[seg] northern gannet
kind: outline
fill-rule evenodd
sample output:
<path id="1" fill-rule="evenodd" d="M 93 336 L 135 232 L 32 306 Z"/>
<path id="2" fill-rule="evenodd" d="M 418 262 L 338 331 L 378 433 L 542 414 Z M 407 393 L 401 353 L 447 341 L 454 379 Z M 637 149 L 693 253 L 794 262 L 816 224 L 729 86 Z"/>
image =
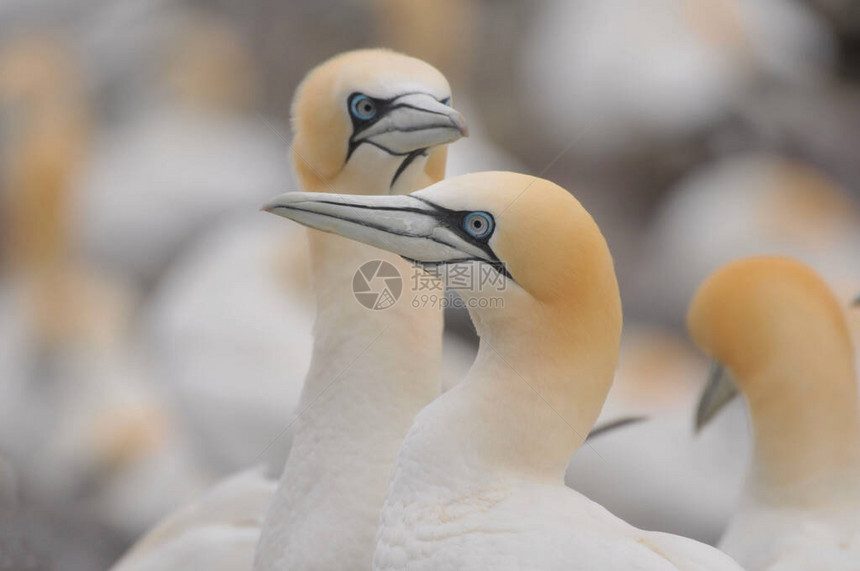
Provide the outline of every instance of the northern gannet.
<path id="1" fill-rule="evenodd" d="M 442 338 L 442 314 L 439 307 L 413 308 L 404 287 L 404 299 L 383 310 L 372 310 L 358 303 L 352 288 L 356 272 L 365 262 L 384 261 L 395 267 L 406 285 L 414 274 L 411 265 L 388 252 L 323 233 L 309 233 L 312 288 L 317 302 L 313 355 L 295 420 L 293 445 L 276 492 L 269 505 L 256 551 L 255 569 L 351 569 L 370 568 L 378 519 L 397 451 L 416 413 L 439 393 L 438 373 Z M 446 145 L 467 134 L 463 116 L 450 106 L 451 91 L 443 74 L 422 61 L 386 50 L 358 50 L 335 57 L 311 71 L 299 87 L 293 103 L 293 163 L 302 187 L 316 196 L 342 200 L 341 193 L 398 195 L 430 184 L 444 177 Z M 185 520 L 171 526 L 169 519 L 150 533 L 158 539 L 138 558 L 133 550 L 115 569 L 172 569 L 181 562 L 194 561 L 205 538 L 249 565 L 254 560 L 253 545 L 248 543 L 248 520 L 229 519 Z M 259 475 L 245 480 L 244 487 L 257 494 L 262 488 Z M 284 426 L 289 429 L 292 411 L 284 409 Z M 210 505 L 206 511 L 223 513 Z M 259 520 L 249 524 L 259 530 Z"/>
<path id="2" fill-rule="evenodd" d="M 459 289 L 482 339 L 476 361 L 466 378 L 426 407 L 416 418 L 399 453 L 381 517 L 374 560 L 374 569 L 543 569 L 739 569 L 730 558 L 708 546 L 677 536 L 638 530 L 563 484 L 565 467 L 598 416 L 614 375 L 622 323 L 621 304 L 611 256 L 598 226 L 575 198 L 557 185 L 535 177 L 491 171 L 452 178 L 407 196 L 336 196 L 307 193 L 284 194 L 268 205 L 269 210 L 314 228 L 335 233 L 386 249 L 442 274 L 449 284 L 464 270 L 485 277 Z"/>
<path id="3" fill-rule="evenodd" d="M 809 267 L 790 258 L 759 257 L 730 262 L 705 280 L 689 306 L 688 327 L 692 337 L 716 362 L 697 412 L 697 427 L 705 425 L 735 394 L 744 394 L 751 420 L 754 443 L 753 459 L 741 502 L 719 545 L 750 570 L 781 569 L 848 570 L 860 567 L 860 422 L 854 354 L 843 308 L 824 281 Z"/>
<path id="4" fill-rule="evenodd" d="M 802 260 L 820 272 L 846 304 L 860 282 L 860 210 L 850 193 L 827 174 L 809 164 L 766 153 L 735 154 L 697 170 L 676 185 L 666 197 L 642 243 L 637 270 L 625 298 L 626 306 L 638 308 L 638 315 L 682 325 L 689 301 L 704 278 L 719 267 L 737 257 L 768 254 L 786 255 Z M 642 527 L 682 533 L 715 544 L 733 514 L 747 469 L 752 447 L 746 412 L 741 401 L 730 403 L 707 430 L 693 435 L 689 429 L 689 410 L 696 405 L 699 394 L 689 395 L 683 377 L 678 385 L 680 400 L 632 431 L 612 435 L 592 446 L 605 461 L 587 449 L 573 459 L 574 464 L 590 460 L 578 473 L 594 479 L 595 486 L 584 485 L 581 489 L 622 517 Z M 645 500 L 667 508 L 663 511 L 649 510 L 644 520 L 637 512 Z M 602 467 L 615 467 L 611 474 L 599 481 Z M 642 462 L 647 457 L 675 459 L 671 462 Z M 629 454 L 624 453 L 635 437 L 639 446 Z M 686 379 L 701 378 L 690 370 Z M 605 411 L 613 404 L 611 393 Z M 860 319 L 854 322 L 860 332 Z"/>

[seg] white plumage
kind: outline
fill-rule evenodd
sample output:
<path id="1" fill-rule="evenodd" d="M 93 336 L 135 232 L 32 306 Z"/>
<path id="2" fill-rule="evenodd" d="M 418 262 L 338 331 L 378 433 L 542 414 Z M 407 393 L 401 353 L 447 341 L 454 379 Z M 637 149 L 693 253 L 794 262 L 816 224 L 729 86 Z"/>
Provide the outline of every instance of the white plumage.
<path id="1" fill-rule="evenodd" d="M 300 229 L 264 218 L 256 212 L 228 220 L 199 238 L 162 280 L 151 304 L 149 329 L 154 353 L 158 357 L 166 393 L 174 396 L 199 453 L 203 454 L 208 463 L 223 473 L 263 460 L 276 471 L 283 465 L 292 438 L 291 417 L 297 406 L 302 384 L 309 366 L 312 346 L 313 304 L 309 289 L 307 239 Z"/>
<path id="2" fill-rule="evenodd" d="M 221 482 L 199 499 L 172 514 L 149 532 L 112 568 L 116 571 L 150 571 L 188 568 L 232 571 L 251 568 L 253 561 L 253 551 L 259 536 L 259 530 L 265 510 L 275 492 L 275 483 L 265 477 L 263 468 L 255 468 L 237 474 Z"/>

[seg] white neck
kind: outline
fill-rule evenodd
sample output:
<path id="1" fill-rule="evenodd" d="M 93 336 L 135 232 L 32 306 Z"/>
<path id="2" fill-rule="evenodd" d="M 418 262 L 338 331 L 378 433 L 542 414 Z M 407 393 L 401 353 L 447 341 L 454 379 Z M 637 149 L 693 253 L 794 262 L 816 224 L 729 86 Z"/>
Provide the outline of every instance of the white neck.
<path id="1" fill-rule="evenodd" d="M 276 496 L 266 518 L 256 556 L 255 569 L 358 569 L 371 567 L 376 527 L 396 456 L 405 435 L 419 410 L 439 394 L 438 374 L 442 339 L 442 313 L 437 307 L 412 308 L 409 290 L 413 267 L 395 255 L 333 235 L 310 231 L 312 283 L 317 300 L 317 316 L 314 328 L 315 342 L 311 366 L 303 389 L 292 447 Z M 352 289 L 354 273 L 364 262 L 381 259 L 395 265 L 403 279 L 403 294 L 394 306 L 384 310 L 369 310 L 356 301 Z"/>
<path id="2" fill-rule="evenodd" d="M 481 342 L 477 358 L 466 379 L 424 409 L 407 435 L 395 470 L 386 505 L 408 502 L 417 494 L 442 492 L 456 497 L 479 488 L 493 487 L 502 477 L 563 485 L 564 471 L 571 456 L 581 444 L 599 414 L 612 380 L 616 357 L 604 349 L 608 340 L 591 328 L 591 320 L 600 316 L 581 313 L 581 319 L 559 318 L 559 309 L 526 299 L 528 294 L 509 285 L 505 309 L 480 312 L 474 316 Z"/>

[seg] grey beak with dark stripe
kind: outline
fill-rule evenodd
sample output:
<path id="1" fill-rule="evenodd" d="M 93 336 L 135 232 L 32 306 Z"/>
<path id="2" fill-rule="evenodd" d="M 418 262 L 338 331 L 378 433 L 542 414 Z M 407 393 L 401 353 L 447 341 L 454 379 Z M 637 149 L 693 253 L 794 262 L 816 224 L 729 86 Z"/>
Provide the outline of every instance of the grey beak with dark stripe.
<path id="1" fill-rule="evenodd" d="M 423 93 L 414 93 L 401 96 L 391 101 L 391 108 L 378 120 L 355 134 L 351 144 L 358 145 L 366 141 L 395 155 L 405 155 L 420 149 L 427 149 L 438 145 L 450 143 L 468 135 L 467 125 L 461 113 L 437 100 L 431 95 Z"/>
<path id="2" fill-rule="evenodd" d="M 730 402 L 738 395 L 739 391 L 728 370 L 722 364 L 716 363 L 711 368 L 707 384 L 698 404 L 695 425 L 696 432 L 698 432 L 707 424 Z"/>
<path id="3" fill-rule="evenodd" d="M 499 262 L 488 248 L 465 239 L 449 221 L 451 211 L 410 195 L 379 195 L 365 196 L 294 192 L 281 195 L 263 207 L 266 211 L 295 221 L 311 228 L 336 234 L 398 254 L 412 261 L 433 265 L 462 261 L 477 260 L 495 264 Z"/>

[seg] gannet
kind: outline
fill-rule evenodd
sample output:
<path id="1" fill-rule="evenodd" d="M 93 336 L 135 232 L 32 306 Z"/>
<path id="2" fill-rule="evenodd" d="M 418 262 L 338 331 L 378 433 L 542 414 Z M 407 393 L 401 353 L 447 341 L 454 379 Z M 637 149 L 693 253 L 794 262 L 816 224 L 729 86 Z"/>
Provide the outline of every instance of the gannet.
<path id="1" fill-rule="evenodd" d="M 172 569 L 181 562 L 196 561 L 204 538 L 243 562 L 255 559 L 254 569 L 340 569 L 370 568 L 378 519 L 397 451 L 417 411 L 439 394 L 438 374 L 442 339 L 442 314 L 438 306 L 413 307 L 407 291 L 415 269 L 393 254 L 327 234 L 311 232 L 309 236 L 312 287 L 317 305 L 312 359 L 296 415 L 293 446 L 263 524 L 255 555 L 248 552 L 248 523 L 240 525 L 233 518 L 182 522 L 164 531 L 167 521 L 150 534 L 158 539 L 138 558 L 133 550 L 116 569 Z M 302 188 L 320 197 L 338 198 L 342 193 L 395 195 L 421 188 L 444 177 L 446 145 L 467 134 L 463 117 L 450 105 L 451 89 L 441 72 L 419 60 L 386 50 L 361 50 L 339 55 L 311 71 L 297 90 L 292 110 L 294 132 L 293 163 Z M 404 283 L 404 297 L 385 310 L 372 310 L 360 304 L 352 291 L 356 272 L 367 262 L 384 261 L 398 270 Z M 291 428 L 292 410 L 284 409 L 284 428 Z M 258 482 L 245 480 L 248 489 L 260 491 Z M 210 506 L 207 511 L 223 513 Z"/>
<path id="2" fill-rule="evenodd" d="M 267 209 L 311 227 L 383 247 L 438 273 L 451 284 L 455 275 L 469 269 L 484 277 L 458 290 L 469 309 L 481 338 L 477 359 L 466 378 L 421 411 L 402 444 L 382 512 L 373 569 L 603 569 L 739 569 L 730 558 L 708 546 L 677 536 L 638 530 L 563 484 L 565 467 L 595 421 L 612 382 L 621 331 L 621 304 L 610 252 L 596 223 L 573 196 L 547 180 L 512 173 L 488 172 L 452 178 L 407 196 L 336 196 L 307 193 L 285 194 L 268 204 Z"/>
<path id="3" fill-rule="evenodd" d="M 767 153 L 743 153 L 731 155 L 691 173 L 668 193 L 642 243 L 635 271 L 631 275 L 624 303 L 637 310 L 638 315 L 682 326 L 688 303 L 701 282 L 715 269 L 737 257 L 767 254 L 787 255 L 805 261 L 822 274 L 846 304 L 860 282 L 860 213 L 851 194 L 823 171 L 803 162 Z M 743 402 L 732 402 L 706 430 L 693 435 L 689 429 L 689 410 L 695 406 L 699 395 L 683 394 L 682 400 L 633 430 L 609 436 L 592 447 L 618 469 L 597 484 L 607 487 L 606 494 L 598 496 L 596 488 L 583 487 L 583 493 L 595 492 L 594 499 L 607 498 L 606 506 L 637 525 L 688 535 L 715 544 L 734 512 L 753 448 Z M 620 455 L 615 463 L 608 447 L 617 442 L 623 447 L 638 434 L 643 435 L 635 454 L 666 458 L 670 454 L 678 459 L 673 462 L 640 462 L 633 473 L 629 467 L 638 460 L 634 454 Z M 619 501 L 627 496 L 633 500 L 641 493 L 641 497 L 672 509 L 647 511 L 648 523 Z M 589 457 L 597 477 L 605 463 L 588 449 L 573 459 L 575 463 Z M 688 380 L 702 377 L 694 371 L 687 372 Z M 659 424 L 666 428 L 665 437 L 658 437 Z M 615 480 L 617 493 L 609 487 Z M 635 509 L 639 501 L 626 504 Z"/>
<path id="4" fill-rule="evenodd" d="M 751 571 L 769 569 L 855 570 L 860 564 L 860 421 L 853 349 L 842 306 L 826 284 L 810 267 L 787 257 L 756 257 L 730 262 L 707 278 L 691 301 L 687 321 L 691 337 L 716 362 L 697 410 L 696 423 L 700 429 L 736 394 L 743 394 L 750 414 L 754 443 L 753 459 L 740 504 L 719 545 Z"/>

